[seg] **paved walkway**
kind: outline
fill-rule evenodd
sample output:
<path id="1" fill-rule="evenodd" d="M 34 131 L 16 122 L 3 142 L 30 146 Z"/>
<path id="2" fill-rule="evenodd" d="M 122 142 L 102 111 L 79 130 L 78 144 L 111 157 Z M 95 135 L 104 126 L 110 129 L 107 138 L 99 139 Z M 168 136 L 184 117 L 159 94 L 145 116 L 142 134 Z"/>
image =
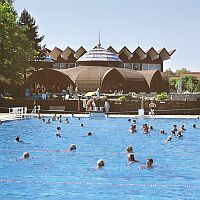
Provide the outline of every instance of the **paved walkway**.
<path id="1" fill-rule="evenodd" d="M 10 115 L 7 113 L 0 113 L 0 121 L 4 122 L 5 121 L 9 121 L 16 120 L 17 119 L 16 115 Z"/>

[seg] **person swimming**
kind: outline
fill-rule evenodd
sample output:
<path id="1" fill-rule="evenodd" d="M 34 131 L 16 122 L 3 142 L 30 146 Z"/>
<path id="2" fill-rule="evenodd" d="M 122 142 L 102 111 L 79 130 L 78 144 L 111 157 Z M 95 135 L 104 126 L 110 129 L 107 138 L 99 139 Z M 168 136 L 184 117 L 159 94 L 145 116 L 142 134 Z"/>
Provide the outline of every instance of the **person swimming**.
<path id="1" fill-rule="evenodd" d="M 160 129 L 160 134 L 165 134 L 165 131 L 162 129 Z"/>
<path id="2" fill-rule="evenodd" d="M 136 125 L 135 124 L 131 124 L 131 128 L 130 126 L 129 131 L 131 133 L 137 132 L 136 127 Z"/>
<path id="3" fill-rule="evenodd" d="M 97 159 L 96 169 L 101 169 L 104 165 L 105 167 L 105 162 L 101 159 L 99 159 L 98 161 Z"/>
<path id="4" fill-rule="evenodd" d="M 15 139 L 15 142 L 22 142 L 22 139 L 21 141 L 19 136 L 18 135 Z"/>
<path id="5" fill-rule="evenodd" d="M 172 136 L 170 135 L 169 135 L 166 140 L 163 141 L 168 142 L 172 140 Z"/>
<path id="6" fill-rule="evenodd" d="M 134 154 L 133 153 L 129 153 L 131 154 L 128 154 L 127 159 L 128 157 L 128 161 L 132 163 L 138 162 L 140 161 L 135 160 Z"/>
<path id="7" fill-rule="evenodd" d="M 58 127 L 55 129 L 60 130 L 61 130 L 61 127 L 60 126 L 56 126 Z"/>
<path id="8" fill-rule="evenodd" d="M 42 118 L 42 122 L 45 122 L 45 120 L 46 119 Z"/>
<path id="9" fill-rule="evenodd" d="M 181 128 L 177 133 L 176 135 L 178 138 L 183 137 Z"/>
<path id="10" fill-rule="evenodd" d="M 131 122 L 131 118 L 130 119 L 129 117 L 128 122 Z"/>
<path id="11" fill-rule="evenodd" d="M 71 151 L 76 150 L 76 145 L 75 144 L 71 144 L 69 147 L 70 152 Z"/>
<path id="12" fill-rule="evenodd" d="M 126 149 L 127 154 L 128 153 L 132 153 L 133 151 L 133 149 L 131 145 L 128 145 Z"/>
<path id="13" fill-rule="evenodd" d="M 187 130 L 185 128 L 183 124 L 181 127 L 182 132 L 183 131 Z"/>
<path id="14" fill-rule="evenodd" d="M 88 131 L 87 136 L 92 136 L 92 134 L 93 133 L 89 132 Z"/>
<path id="15" fill-rule="evenodd" d="M 82 122 L 81 125 L 82 128 L 84 126 Z"/>
<path id="16" fill-rule="evenodd" d="M 172 131 L 177 132 L 175 131 L 179 131 L 177 129 L 177 125 L 173 125 L 173 127 Z"/>
<path id="17" fill-rule="evenodd" d="M 175 131 L 172 130 L 171 133 L 171 135 L 175 135 Z"/>
<path id="18" fill-rule="evenodd" d="M 40 119 L 41 119 L 41 116 L 39 112 L 37 118 Z"/>
<path id="19" fill-rule="evenodd" d="M 56 121 L 56 114 L 52 117 L 52 121 Z"/>
<path id="20" fill-rule="evenodd" d="M 56 137 L 61 137 L 60 131 L 59 133 L 58 131 L 55 133 Z"/>
<path id="21" fill-rule="evenodd" d="M 142 127 L 143 130 L 146 135 L 149 131 L 149 128 L 147 124 L 143 124 Z"/>
<path id="22" fill-rule="evenodd" d="M 151 129 L 149 130 L 153 130 L 153 126 L 148 127 Z"/>
<path id="23" fill-rule="evenodd" d="M 21 156 L 17 159 L 15 160 L 22 160 L 30 158 L 30 156 L 28 152 L 24 152 L 22 155 L 23 156 Z"/>
<path id="24" fill-rule="evenodd" d="M 69 121 L 67 117 L 65 120 L 65 124 L 69 123 Z"/>
<path id="25" fill-rule="evenodd" d="M 22 156 L 22 159 L 28 159 L 30 157 L 28 152 L 24 152 Z"/>
<path id="26" fill-rule="evenodd" d="M 193 128 L 196 128 L 196 124 L 193 124 Z"/>
<path id="27" fill-rule="evenodd" d="M 50 124 L 51 123 L 50 119 L 48 119 L 47 124 Z"/>
<path id="28" fill-rule="evenodd" d="M 153 159 L 147 159 L 146 164 L 139 167 L 142 169 L 144 169 L 151 168 L 153 164 Z"/>

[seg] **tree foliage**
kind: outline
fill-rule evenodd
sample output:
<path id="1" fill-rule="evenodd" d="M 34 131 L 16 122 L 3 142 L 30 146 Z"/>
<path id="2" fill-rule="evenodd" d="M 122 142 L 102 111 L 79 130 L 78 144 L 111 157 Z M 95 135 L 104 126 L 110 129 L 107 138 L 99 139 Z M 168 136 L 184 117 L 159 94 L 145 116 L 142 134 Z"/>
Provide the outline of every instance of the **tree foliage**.
<path id="1" fill-rule="evenodd" d="M 35 56 L 36 60 L 41 60 L 43 59 L 45 55 L 44 52 L 44 47 L 46 46 L 41 46 L 41 44 L 40 44 L 44 38 L 44 36 L 40 37 L 39 36 L 38 30 L 38 26 L 37 26 L 34 18 L 30 15 L 26 9 L 24 9 L 17 23 L 25 29 L 25 33 L 28 38 L 33 44 L 33 48 L 34 48 L 36 52 Z"/>
<path id="2" fill-rule="evenodd" d="M 180 80 L 174 77 L 171 77 L 169 80 L 170 89 L 172 92 L 176 92 L 178 88 L 178 81 Z"/>
<path id="3" fill-rule="evenodd" d="M 166 72 L 170 75 L 174 75 L 175 73 L 171 70 L 173 69 L 169 68 L 164 71 Z"/>
<path id="4" fill-rule="evenodd" d="M 195 77 L 190 75 L 186 75 L 181 77 L 182 83 L 182 89 L 185 93 L 187 91 L 190 92 L 200 92 L 200 81 Z M 180 77 L 179 79 L 172 77 L 169 82 L 170 83 L 170 87 L 171 91 L 177 91 L 179 83 Z"/>
<path id="5" fill-rule="evenodd" d="M 179 75 L 189 72 L 191 72 L 185 68 L 182 68 L 175 71 L 176 76 L 177 75 Z"/>
<path id="6" fill-rule="evenodd" d="M 18 26 L 16 22 L 17 16 L 10 2 L 0 2 L 0 57 L 0 72 L 2 79 L 10 79 L 13 81 L 19 81 L 22 77 L 23 71 L 25 66 L 29 65 L 28 62 L 29 61 L 34 59 L 35 51 L 32 46 L 33 46 L 33 44 L 27 37 L 24 33 L 25 31 L 23 28 Z"/>
<path id="7" fill-rule="evenodd" d="M 190 75 L 186 75 L 182 77 L 183 85 L 183 89 L 184 91 L 195 92 L 200 92 L 200 81 L 195 77 Z"/>

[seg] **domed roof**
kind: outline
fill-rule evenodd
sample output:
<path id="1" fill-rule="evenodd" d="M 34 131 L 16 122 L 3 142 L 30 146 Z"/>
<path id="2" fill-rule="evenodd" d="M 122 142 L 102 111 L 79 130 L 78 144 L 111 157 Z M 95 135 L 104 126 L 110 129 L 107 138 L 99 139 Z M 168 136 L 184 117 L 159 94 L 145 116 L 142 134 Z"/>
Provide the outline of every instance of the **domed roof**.
<path id="1" fill-rule="evenodd" d="M 95 48 L 91 50 L 86 53 L 77 60 L 77 62 L 86 62 L 90 61 L 95 62 L 93 61 L 108 62 L 122 62 L 119 57 L 115 54 L 101 47 L 101 46 L 100 42 L 98 45 L 94 47 Z"/>

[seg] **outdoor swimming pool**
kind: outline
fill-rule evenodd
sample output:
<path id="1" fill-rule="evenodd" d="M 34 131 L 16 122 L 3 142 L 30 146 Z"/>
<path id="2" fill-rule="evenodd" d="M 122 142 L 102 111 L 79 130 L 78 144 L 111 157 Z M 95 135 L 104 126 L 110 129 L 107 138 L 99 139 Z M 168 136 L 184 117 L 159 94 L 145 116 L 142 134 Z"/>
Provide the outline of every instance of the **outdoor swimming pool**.
<path id="1" fill-rule="evenodd" d="M 0 152 L 0 199 L 95 199 L 195 199 L 200 199 L 200 156 L 199 152 L 200 146 L 200 119 L 137 119 L 136 123 L 138 132 L 134 134 L 129 134 L 128 130 L 131 124 L 127 118 L 108 118 L 100 120 L 96 120 L 87 118 L 69 118 L 69 124 L 64 124 L 64 118 L 61 124 L 57 121 L 50 124 L 43 123 L 40 119 L 34 119 L 8 122 L 0 125 L 0 135 L 1 139 Z M 184 124 L 187 130 L 183 133 L 184 137 L 181 139 L 174 137 L 171 142 L 163 142 L 167 136 L 159 133 L 160 128 L 169 133 L 175 123 L 179 127 Z M 127 161 L 127 154 L 124 153 L 126 148 L 130 144 L 133 146 L 135 158 L 141 162 L 129 164 Z M 154 162 L 154 168 L 139 170 L 139 166 L 145 163 L 147 158 L 153 158 Z M 154 130 L 150 131 L 147 135 L 142 133 L 141 126 L 144 123 L 154 126 Z M 98 170 L 95 169 L 97 159 L 103 159 L 105 163 L 105 168 Z M 70 144 L 76 144 L 77 148 L 76 152 L 69 152 L 57 151 L 67 149 Z M 17 160 L 25 151 L 29 152 L 31 158 L 24 160 Z M 57 125 L 61 125 L 61 138 L 57 138 L 55 135 Z M 18 135 L 26 143 L 16 143 L 14 138 Z M 89 131 L 94 134 L 91 136 L 85 136 Z M 193 123 L 197 125 L 196 129 L 192 128 Z M 83 128 L 79 125 L 83 123 Z"/>

